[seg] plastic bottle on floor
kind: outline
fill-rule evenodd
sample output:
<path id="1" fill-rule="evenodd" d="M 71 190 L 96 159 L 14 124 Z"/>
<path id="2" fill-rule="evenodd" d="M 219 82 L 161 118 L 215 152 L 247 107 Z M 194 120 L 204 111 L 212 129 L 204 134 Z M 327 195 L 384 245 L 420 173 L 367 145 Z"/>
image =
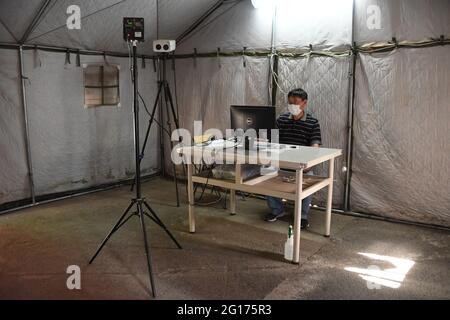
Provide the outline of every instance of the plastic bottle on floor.
<path id="1" fill-rule="evenodd" d="M 288 230 L 288 234 L 287 239 L 285 243 L 284 252 L 284 258 L 287 260 L 292 261 L 293 259 L 293 238 L 292 225 L 290 225 Z"/>

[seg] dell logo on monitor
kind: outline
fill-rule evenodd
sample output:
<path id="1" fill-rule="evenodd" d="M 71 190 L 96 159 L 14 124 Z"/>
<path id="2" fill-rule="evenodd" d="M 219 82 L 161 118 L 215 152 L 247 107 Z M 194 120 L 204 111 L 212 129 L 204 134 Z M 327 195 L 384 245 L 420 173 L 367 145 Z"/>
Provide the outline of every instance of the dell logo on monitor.
<path id="1" fill-rule="evenodd" d="M 251 125 L 253 122 L 254 121 L 250 118 L 246 118 L 248 119 L 246 121 L 247 125 Z"/>

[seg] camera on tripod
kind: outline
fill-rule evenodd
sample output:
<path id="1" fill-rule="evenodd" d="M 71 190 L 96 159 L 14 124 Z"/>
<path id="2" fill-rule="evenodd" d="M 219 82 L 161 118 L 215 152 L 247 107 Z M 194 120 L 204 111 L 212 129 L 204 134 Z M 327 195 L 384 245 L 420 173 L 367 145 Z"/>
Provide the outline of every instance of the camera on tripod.
<path id="1" fill-rule="evenodd" d="M 143 42 L 144 40 L 144 18 L 128 17 L 124 17 L 123 20 L 123 37 L 126 42 L 131 41 L 136 41 Z"/>
<path id="2" fill-rule="evenodd" d="M 125 42 L 132 42 L 132 52 L 130 52 L 130 58 L 132 58 L 132 78 L 133 88 L 134 144 L 135 167 L 136 171 L 134 182 L 136 187 L 136 191 L 135 195 L 122 215 L 99 246 L 97 250 L 89 261 L 90 265 L 96 258 L 112 235 L 122 227 L 131 217 L 136 216 L 140 219 L 147 262 L 148 273 L 153 296 L 155 297 L 156 293 L 151 262 L 151 256 L 147 238 L 147 233 L 144 218 L 148 218 L 162 228 L 180 250 L 181 246 L 164 224 L 158 216 L 156 212 L 147 202 L 142 193 L 141 182 L 141 168 L 140 164 L 143 156 L 140 151 L 139 108 L 138 97 L 140 96 L 138 86 L 137 48 L 138 42 L 144 42 L 144 18 L 123 18 L 123 35 Z M 152 122 L 155 114 L 155 109 L 152 113 L 143 148 L 145 147 Z M 161 82 L 159 88 L 161 91 L 164 82 Z M 178 189 L 177 192 L 177 202 L 179 207 L 178 198 Z M 160 93 L 158 92 L 157 101 Z M 155 108 L 157 104 L 156 100 Z"/>

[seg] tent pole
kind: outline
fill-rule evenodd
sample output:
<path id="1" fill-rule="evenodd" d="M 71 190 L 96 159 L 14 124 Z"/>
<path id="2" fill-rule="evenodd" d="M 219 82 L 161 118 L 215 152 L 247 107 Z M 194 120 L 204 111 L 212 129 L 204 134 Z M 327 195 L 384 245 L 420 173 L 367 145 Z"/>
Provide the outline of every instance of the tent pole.
<path id="1" fill-rule="evenodd" d="M 30 143 L 29 127 L 28 120 L 28 116 L 27 103 L 26 92 L 25 79 L 28 79 L 24 75 L 23 50 L 22 46 L 20 46 L 19 49 L 20 78 L 21 80 L 22 105 L 24 115 L 25 137 L 26 151 L 28 171 L 28 176 L 30 188 L 32 203 L 34 204 L 36 203 L 35 194 L 35 190 L 33 170 Z"/>
<path id="2" fill-rule="evenodd" d="M 346 157 L 347 161 L 345 182 L 344 199 L 344 211 L 350 211 L 350 190 L 351 170 L 352 166 L 353 146 L 353 135 L 354 109 L 355 87 L 355 79 L 356 59 L 357 55 L 354 51 L 350 60 L 350 66 L 348 98 L 348 121 L 347 128 L 348 126 L 347 139 L 347 150 Z"/>
<path id="3" fill-rule="evenodd" d="M 349 74 L 348 97 L 347 95 L 348 100 L 347 139 L 347 148 L 346 159 L 347 163 L 346 168 L 345 187 L 344 192 L 344 200 L 343 205 L 344 211 L 350 211 L 350 184 L 352 163 L 353 147 L 353 126 L 355 91 L 355 74 L 357 53 L 356 50 L 356 45 L 354 45 L 355 33 L 354 27 L 355 17 L 355 0 L 352 0 L 352 27 L 351 44 L 353 47 L 351 59 L 349 59 Z"/>
<path id="4" fill-rule="evenodd" d="M 159 123 L 161 124 L 159 129 L 160 145 L 160 169 L 163 177 L 166 177 L 165 158 L 165 141 L 163 127 L 164 123 L 163 102 L 163 98 L 161 94 L 159 101 L 158 102 L 158 111 Z M 165 66 L 165 62 L 162 62 L 160 58 L 159 57 L 157 61 L 158 71 L 158 76 L 157 74 L 158 83 L 163 80 L 162 74 L 162 70 Z"/>
<path id="5" fill-rule="evenodd" d="M 271 61 L 269 61 L 269 63 L 273 63 L 273 71 L 271 75 L 272 84 L 271 97 L 271 104 L 272 106 L 276 106 L 277 96 L 277 92 L 278 86 L 276 81 L 278 81 L 277 77 L 278 73 L 279 58 L 277 55 L 273 55 Z"/>
<path id="6" fill-rule="evenodd" d="M 272 22 L 271 45 L 271 53 L 270 57 L 269 64 L 273 64 L 273 68 L 270 68 L 269 75 L 270 73 L 269 79 L 272 83 L 272 88 L 271 93 L 269 97 L 269 101 L 272 106 L 276 106 L 277 92 L 278 86 L 276 77 L 278 76 L 278 65 L 279 59 L 276 53 L 276 21 L 277 9 L 277 5 L 275 5 L 272 17 Z"/>

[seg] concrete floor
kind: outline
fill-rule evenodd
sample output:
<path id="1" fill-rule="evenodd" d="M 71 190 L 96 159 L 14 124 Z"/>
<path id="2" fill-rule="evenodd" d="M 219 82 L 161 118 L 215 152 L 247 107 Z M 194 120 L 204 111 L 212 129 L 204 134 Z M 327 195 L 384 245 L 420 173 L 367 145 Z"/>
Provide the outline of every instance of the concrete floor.
<path id="1" fill-rule="evenodd" d="M 197 234 L 188 234 L 186 201 L 183 196 L 181 208 L 175 207 L 174 187 L 171 181 L 157 178 L 143 185 L 144 192 L 151 204 L 184 248 L 179 251 L 167 236 L 156 225 L 148 223 L 156 286 L 159 299 L 450 299 L 450 232 L 351 217 L 334 214 L 332 220 L 332 237 L 328 239 L 322 236 L 324 212 L 311 211 L 311 228 L 301 235 L 301 265 L 294 265 L 283 261 L 282 254 L 288 224 L 293 219 L 291 215 L 275 223 L 267 223 L 261 220 L 266 211 L 265 202 L 257 199 L 238 200 L 238 215 L 232 216 L 220 207 L 197 207 Z M 112 190 L 56 202 L 6 215 L 0 216 L 0 299 L 150 299 L 142 236 L 138 219 L 134 218 L 113 236 L 93 265 L 86 264 L 101 241 L 128 204 L 131 195 L 127 187 Z M 81 290 L 68 290 L 66 286 L 67 275 L 66 270 L 69 265 L 78 265 L 81 269 Z"/>

